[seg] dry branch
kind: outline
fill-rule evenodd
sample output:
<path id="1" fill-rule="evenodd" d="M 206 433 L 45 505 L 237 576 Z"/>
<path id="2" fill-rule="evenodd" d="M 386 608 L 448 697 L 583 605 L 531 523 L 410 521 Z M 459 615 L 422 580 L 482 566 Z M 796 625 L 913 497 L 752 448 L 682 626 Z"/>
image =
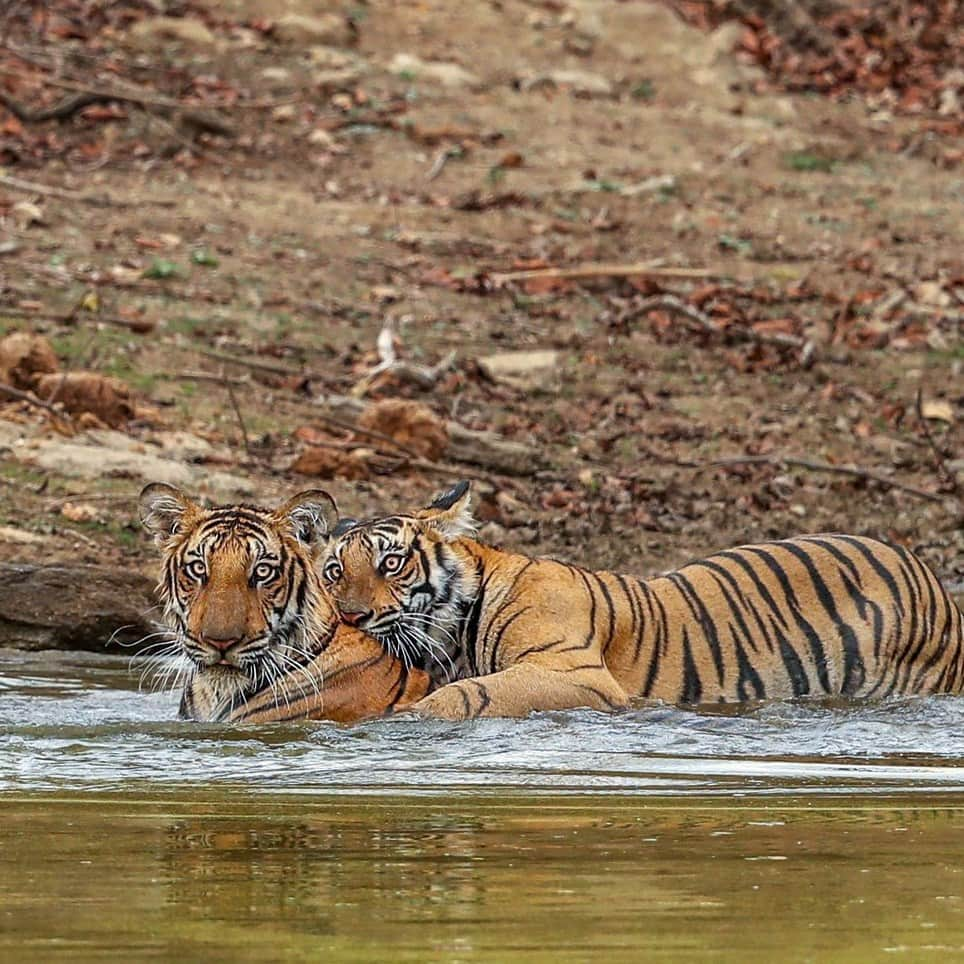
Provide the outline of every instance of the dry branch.
<path id="1" fill-rule="evenodd" d="M 452 461 L 479 466 L 493 472 L 515 476 L 531 476 L 544 466 L 544 457 L 538 449 L 522 443 L 504 439 L 494 433 L 471 430 L 452 420 L 446 420 L 445 426 L 449 436 L 449 442 L 446 454 Z M 365 403 L 354 397 L 332 395 L 318 398 L 317 405 L 329 411 L 322 417 L 338 426 L 361 434 L 363 430 L 357 427 L 357 420 L 366 407 Z M 417 458 L 412 458 L 409 463 L 414 467 L 419 467 Z M 367 429 L 365 434 L 372 435 Z"/>
<path id="2" fill-rule="evenodd" d="M 130 201 L 113 198 L 108 196 L 83 193 L 25 180 L 7 175 L 0 175 L 0 185 L 23 192 L 56 198 L 68 201 L 108 207 L 139 207 L 145 205 L 172 207 L 177 205 L 177 201 L 145 198 Z"/>
<path id="3" fill-rule="evenodd" d="M 802 364 L 809 365 L 814 360 L 816 348 L 813 342 L 792 334 L 773 332 L 759 332 L 751 327 L 743 326 L 735 326 L 721 327 L 701 311 L 671 295 L 657 295 L 645 299 L 633 308 L 631 317 L 638 317 L 652 310 L 662 309 L 679 314 L 696 324 L 701 330 L 714 335 L 730 335 L 741 340 L 799 350 Z"/>
<path id="4" fill-rule="evenodd" d="M 9 397 L 26 403 L 46 411 L 51 414 L 56 418 L 69 423 L 71 422 L 69 415 L 57 409 L 49 402 L 41 399 L 31 392 L 24 392 L 0 381 L 0 393 Z"/>
<path id="5" fill-rule="evenodd" d="M 351 388 L 352 396 L 360 397 L 364 395 L 380 375 L 391 374 L 404 381 L 409 381 L 424 389 L 433 388 L 444 373 L 452 367 L 455 361 L 456 352 L 449 352 L 436 366 L 425 366 L 398 359 L 395 349 L 395 331 L 393 321 L 387 320 L 377 337 L 376 345 L 380 361 Z"/>
<path id="6" fill-rule="evenodd" d="M 794 467 L 816 472 L 843 475 L 877 483 L 886 487 L 902 491 L 924 500 L 940 503 L 944 501 L 942 496 L 894 480 L 867 469 L 855 466 L 836 465 L 793 456 L 767 455 L 740 456 L 714 460 L 704 463 L 698 467 L 724 467 L 745 464 L 765 464 L 777 467 Z"/>
<path id="7" fill-rule="evenodd" d="M 12 306 L 0 305 L 0 315 L 35 320 L 43 320 L 50 321 L 60 324 L 70 324 L 82 321 L 101 323 L 124 328 L 136 333 L 146 333 L 152 331 L 156 326 L 156 322 L 148 319 L 128 319 L 120 316 L 106 315 L 82 311 L 75 309 L 62 313 L 51 311 L 35 311 Z"/>
<path id="8" fill-rule="evenodd" d="M 61 81 L 49 77 L 44 79 L 44 83 L 76 92 L 49 108 L 31 109 L 21 104 L 4 92 L 0 90 L 0 102 L 5 106 L 23 123 L 38 123 L 50 120 L 65 120 L 87 107 L 99 103 L 121 102 L 133 104 L 151 112 L 177 115 L 183 124 L 199 131 L 229 138 L 235 138 L 238 132 L 225 120 L 209 110 L 185 105 L 175 100 L 158 96 L 149 91 L 106 89 L 99 89 Z"/>
<path id="9" fill-rule="evenodd" d="M 534 269 L 491 273 L 491 280 L 496 287 L 508 282 L 541 279 L 578 280 L 583 279 L 625 277 L 641 277 L 695 279 L 718 277 L 723 277 L 724 273 L 708 269 L 667 267 L 662 267 L 651 262 L 641 262 L 630 264 L 610 264 L 602 263 L 586 264 L 569 268 L 556 268 Z"/>

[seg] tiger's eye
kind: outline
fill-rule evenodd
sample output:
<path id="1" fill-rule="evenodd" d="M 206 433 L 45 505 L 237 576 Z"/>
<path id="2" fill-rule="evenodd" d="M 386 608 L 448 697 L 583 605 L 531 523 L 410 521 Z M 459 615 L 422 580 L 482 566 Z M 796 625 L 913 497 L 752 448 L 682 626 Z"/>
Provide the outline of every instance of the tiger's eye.
<path id="1" fill-rule="evenodd" d="M 384 573 L 389 574 L 397 573 L 403 567 L 405 560 L 405 556 L 398 554 L 391 554 L 384 557 L 381 564 L 381 567 Z"/>
<path id="2" fill-rule="evenodd" d="M 256 565 L 252 572 L 252 579 L 256 582 L 262 583 L 270 581 L 276 574 L 277 568 L 274 564 L 266 562 L 261 562 Z"/>
<path id="3" fill-rule="evenodd" d="M 328 582 L 333 582 L 340 578 L 343 572 L 341 564 L 334 560 L 332 560 L 324 567 L 323 574 L 324 579 Z"/>
<path id="4" fill-rule="evenodd" d="M 184 570 L 189 577 L 194 580 L 200 582 L 206 578 L 207 573 L 206 566 L 203 560 L 197 559 L 186 564 Z"/>

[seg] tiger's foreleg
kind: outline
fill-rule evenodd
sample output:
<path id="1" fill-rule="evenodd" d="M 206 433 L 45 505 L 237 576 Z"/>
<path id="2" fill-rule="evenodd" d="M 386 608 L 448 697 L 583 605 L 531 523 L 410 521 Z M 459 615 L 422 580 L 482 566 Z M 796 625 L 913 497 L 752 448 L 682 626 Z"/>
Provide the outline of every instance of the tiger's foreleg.
<path id="1" fill-rule="evenodd" d="M 606 712 L 627 706 L 629 702 L 627 694 L 604 667 L 580 667 L 568 669 L 548 669 L 536 664 L 523 662 L 493 674 L 469 678 L 446 685 L 413 705 L 411 709 L 424 717 L 452 720 L 464 720 L 479 717 L 524 717 L 535 711 L 586 707 Z"/>

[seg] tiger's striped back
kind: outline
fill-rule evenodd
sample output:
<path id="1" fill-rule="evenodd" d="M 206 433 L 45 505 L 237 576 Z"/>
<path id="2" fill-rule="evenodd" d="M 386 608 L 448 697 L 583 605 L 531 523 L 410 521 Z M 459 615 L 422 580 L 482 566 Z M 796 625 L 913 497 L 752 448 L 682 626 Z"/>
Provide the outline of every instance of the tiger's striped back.
<path id="1" fill-rule="evenodd" d="M 846 535 L 814 535 L 723 551 L 661 577 L 640 581 L 609 573 L 594 574 L 602 611 L 613 606 L 615 631 L 604 630 L 603 656 L 609 670 L 630 694 L 686 704 L 832 695 L 867 697 L 938 692 L 961 692 L 964 687 L 964 616 L 932 572 L 911 552 L 876 540 Z"/>
<path id="2" fill-rule="evenodd" d="M 423 713 L 457 719 L 480 715 L 523 715 L 531 710 L 583 706 L 611 709 L 639 697 L 689 705 L 800 697 L 880 697 L 896 694 L 957 693 L 964 691 L 964 616 L 933 573 L 908 550 L 873 539 L 846 535 L 815 535 L 729 549 L 647 581 L 503 551 L 472 539 L 467 487 L 463 484 L 418 513 L 386 517 L 355 525 L 329 546 L 322 572 L 343 617 L 376 637 L 398 657 L 430 671 L 439 687 L 416 707 Z"/>

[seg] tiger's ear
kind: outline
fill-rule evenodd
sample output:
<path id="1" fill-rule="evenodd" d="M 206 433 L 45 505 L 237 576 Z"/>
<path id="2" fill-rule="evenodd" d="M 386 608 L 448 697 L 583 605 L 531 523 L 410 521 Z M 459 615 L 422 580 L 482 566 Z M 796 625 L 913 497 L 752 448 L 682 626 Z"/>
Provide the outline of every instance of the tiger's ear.
<path id="1" fill-rule="evenodd" d="M 327 540 L 337 521 L 337 508 L 334 500 L 325 490 L 311 489 L 297 493 L 273 512 L 275 518 L 279 523 L 288 525 L 297 540 L 307 546 L 316 547 Z"/>
<path id="2" fill-rule="evenodd" d="M 199 505 L 175 486 L 165 483 L 151 483 L 143 488 L 139 497 L 140 518 L 143 525 L 154 537 L 156 544 L 162 545 L 184 527 L 185 520 L 198 511 Z"/>
<path id="3" fill-rule="evenodd" d="M 429 506 L 418 511 L 414 516 L 436 530 L 446 539 L 454 539 L 463 535 L 473 535 L 477 528 L 477 523 L 470 512 L 471 490 L 469 481 L 461 481 L 452 488 L 438 495 Z"/>

